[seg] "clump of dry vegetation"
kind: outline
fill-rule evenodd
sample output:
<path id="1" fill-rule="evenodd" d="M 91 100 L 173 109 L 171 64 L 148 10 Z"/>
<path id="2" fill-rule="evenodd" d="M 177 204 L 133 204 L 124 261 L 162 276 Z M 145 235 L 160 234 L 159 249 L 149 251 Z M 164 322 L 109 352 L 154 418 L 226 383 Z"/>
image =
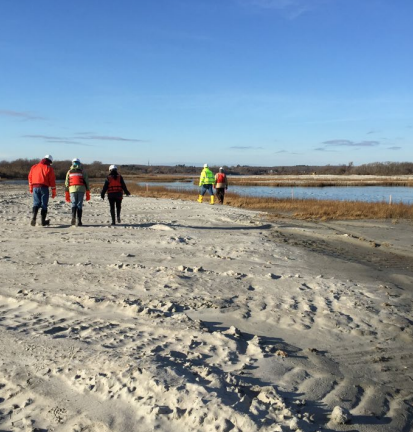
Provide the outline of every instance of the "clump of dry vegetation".
<path id="1" fill-rule="evenodd" d="M 391 219 L 395 220 L 402 219 L 413 220 L 413 205 L 399 203 L 393 204 L 382 202 L 340 201 L 336 200 L 334 201 L 307 199 L 288 199 L 253 197 L 244 196 L 230 192 L 226 194 L 225 204 L 231 206 L 268 212 L 271 217 L 289 217 L 307 220 L 334 220 L 357 219 Z M 159 186 L 152 186 L 148 188 L 134 183 L 128 183 L 128 188 L 132 194 L 146 197 L 188 200 L 194 201 L 197 197 L 197 191 L 191 191 L 177 188 L 173 189 Z M 92 185 L 92 191 L 100 192 L 102 185 Z M 199 205 L 210 205 L 206 203 Z"/>

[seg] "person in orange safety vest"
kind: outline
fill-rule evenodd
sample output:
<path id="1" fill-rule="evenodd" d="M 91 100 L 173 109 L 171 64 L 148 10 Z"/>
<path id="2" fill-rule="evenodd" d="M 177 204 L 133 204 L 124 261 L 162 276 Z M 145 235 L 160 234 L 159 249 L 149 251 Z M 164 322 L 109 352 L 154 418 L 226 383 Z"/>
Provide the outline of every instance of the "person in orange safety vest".
<path id="1" fill-rule="evenodd" d="M 77 225 L 82 226 L 83 201 L 86 193 L 86 201 L 90 201 L 90 189 L 88 176 L 79 159 L 77 158 L 72 160 L 72 165 L 66 175 L 65 186 L 65 198 L 66 202 L 71 203 L 72 216 L 71 223 L 73 227 L 76 223 L 76 214 L 77 216 Z"/>
<path id="2" fill-rule="evenodd" d="M 121 217 L 120 219 L 122 201 L 124 192 L 128 196 L 130 195 L 122 176 L 118 172 L 116 165 L 110 165 L 109 170 L 109 174 L 102 189 L 101 194 L 101 198 L 104 199 L 105 194 L 107 191 L 110 206 L 110 210 L 112 222 L 111 225 L 116 225 L 115 214 L 115 206 L 116 208 L 117 223 L 121 223 Z"/>
<path id="3" fill-rule="evenodd" d="M 50 221 L 46 219 L 48 209 L 49 195 L 49 188 L 51 188 L 52 199 L 56 198 L 56 182 L 54 170 L 52 167 L 53 159 L 52 155 L 47 155 L 37 164 L 32 166 L 28 175 L 29 189 L 31 194 L 33 194 L 33 203 L 31 225 L 36 226 L 36 220 L 39 209 L 41 209 L 41 223 L 43 227 L 49 225 Z"/>
<path id="4" fill-rule="evenodd" d="M 228 182 L 227 177 L 222 167 L 220 167 L 218 172 L 215 176 L 215 182 L 216 182 L 214 186 L 216 189 L 216 193 L 218 200 L 218 202 L 223 206 L 225 193 L 228 188 Z"/>

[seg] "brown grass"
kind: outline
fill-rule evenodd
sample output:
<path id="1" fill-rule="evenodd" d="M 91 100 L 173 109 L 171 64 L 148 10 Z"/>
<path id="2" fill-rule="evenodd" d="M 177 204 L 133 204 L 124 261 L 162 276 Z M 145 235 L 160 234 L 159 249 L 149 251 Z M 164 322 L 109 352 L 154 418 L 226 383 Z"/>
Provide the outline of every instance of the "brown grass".
<path id="1" fill-rule="evenodd" d="M 228 176 L 231 185 L 246 186 L 292 187 L 329 187 L 333 186 L 337 187 L 358 186 L 394 186 L 413 187 L 413 178 L 387 177 L 382 177 L 366 176 L 370 178 L 354 176 L 350 177 L 342 176 L 329 176 L 326 178 L 306 175 L 308 176 L 252 176 L 248 177 Z M 173 182 L 180 182 L 191 183 L 198 185 L 199 176 L 189 175 L 168 175 L 160 174 L 158 175 L 122 175 L 126 180 L 144 183 Z"/>
<path id="2" fill-rule="evenodd" d="M 393 178 L 389 177 L 379 178 L 361 178 L 353 177 L 353 178 L 338 176 L 326 179 L 324 178 L 312 178 L 309 176 L 298 177 L 292 176 L 286 177 L 274 177 L 250 178 L 240 177 L 242 178 L 232 177 L 229 180 L 232 185 L 247 186 L 258 186 L 281 187 L 330 187 L 367 186 L 396 186 L 413 187 L 413 179 L 407 178 Z"/>
<path id="3" fill-rule="evenodd" d="M 229 192 L 226 194 L 225 205 L 267 212 L 274 217 L 289 217 L 298 219 L 313 220 L 377 219 L 391 219 L 395 220 L 402 219 L 413 220 L 413 205 L 395 203 L 397 204 L 391 204 L 383 202 L 376 202 L 372 203 L 357 201 L 334 201 L 307 199 L 287 199 L 250 197 L 244 196 Z M 170 189 L 158 186 L 152 186 L 147 190 L 145 186 L 141 186 L 132 183 L 128 183 L 128 188 L 133 195 L 157 198 L 177 199 L 194 201 L 197 197 L 197 191 L 190 191 L 182 189 Z M 96 192 L 101 190 L 102 185 L 92 185 L 92 191 Z M 208 198 L 202 205 L 207 205 Z"/>
<path id="4" fill-rule="evenodd" d="M 143 183 L 170 182 L 183 182 L 188 183 L 195 181 L 195 177 L 190 175 L 122 175 L 125 180 L 133 180 L 137 182 Z"/>

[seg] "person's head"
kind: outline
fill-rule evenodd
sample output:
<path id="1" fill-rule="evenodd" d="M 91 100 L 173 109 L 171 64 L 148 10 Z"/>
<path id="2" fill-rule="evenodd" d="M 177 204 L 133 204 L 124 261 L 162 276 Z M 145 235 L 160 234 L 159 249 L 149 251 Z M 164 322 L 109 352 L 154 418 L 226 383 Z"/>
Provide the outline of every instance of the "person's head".
<path id="1" fill-rule="evenodd" d="M 81 163 L 79 159 L 78 158 L 74 158 L 72 161 L 72 165 L 77 168 L 78 167 L 80 167 Z"/>
<path id="2" fill-rule="evenodd" d="M 208 164 L 205 163 L 203 167 L 206 168 L 208 168 Z"/>
<path id="3" fill-rule="evenodd" d="M 53 158 L 52 156 L 48 154 L 49 155 L 45 155 L 44 158 L 47 161 L 51 164 L 53 163 Z"/>
<path id="4" fill-rule="evenodd" d="M 109 171 L 110 173 L 115 172 L 117 172 L 117 166 L 112 164 L 112 165 L 109 166 Z"/>
<path id="5" fill-rule="evenodd" d="M 222 166 L 221 168 L 220 166 L 219 171 L 220 172 L 222 173 L 224 171 Z"/>

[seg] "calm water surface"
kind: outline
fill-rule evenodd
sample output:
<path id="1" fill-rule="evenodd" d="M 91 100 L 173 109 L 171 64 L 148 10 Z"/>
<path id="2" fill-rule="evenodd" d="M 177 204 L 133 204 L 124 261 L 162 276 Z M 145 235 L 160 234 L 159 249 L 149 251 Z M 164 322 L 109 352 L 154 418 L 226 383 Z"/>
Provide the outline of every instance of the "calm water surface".
<path id="1" fill-rule="evenodd" d="M 299 199 L 313 199 L 336 200 L 349 201 L 353 200 L 371 202 L 389 202 L 391 198 L 393 203 L 402 202 L 408 204 L 413 204 L 413 188 L 407 187 L 393 187 L 379 186 L 357 187 L 353 186 L 343 187 L 279 187 L 257 186 L 230 186 L 228 190 L 242 195 L 257 197 L 292 198 Z M 138 183 L 142 186 L 148 185 L 148 187 L 161 186 L 168 188 L 176 188 L 184 190 L 193 190 L 195 194 L 199 188 L 192 183 L 176 182 L 166 182 L 164 183 Z"/>
<path id="2" fill-rule="evenodd" d="M 230 186 L 228 190 L 245 196 L 262 197 L 289 198 L 302 199 L 313 199 L 336 200 L 349 201 L 353 200 L 371 202 L 389 202 L 390 200 L 394 203 L 402 202 L 408 204 L 413 204 L 413 188 L 409 187 L 392 187 L 380 186 L 356 187 L 352 186 L 344 187 L 279 187 L 257 186 Z M 191 190 L 197 193 L 198 187 L 191 182 L 155 182 L 153 183 L 138 183 L 138 185 L 151 187 L 162 186 L 168 188 L 187 190 Z M 16 180 L 12 181 L 6 181 L 3 183 L 14 184 L 27 184 L 27 180 Z M 64 181 L 57 181 L 58 184 Z"/>

